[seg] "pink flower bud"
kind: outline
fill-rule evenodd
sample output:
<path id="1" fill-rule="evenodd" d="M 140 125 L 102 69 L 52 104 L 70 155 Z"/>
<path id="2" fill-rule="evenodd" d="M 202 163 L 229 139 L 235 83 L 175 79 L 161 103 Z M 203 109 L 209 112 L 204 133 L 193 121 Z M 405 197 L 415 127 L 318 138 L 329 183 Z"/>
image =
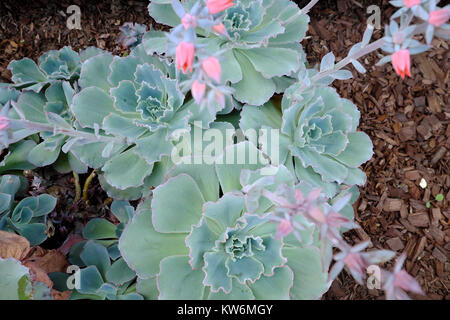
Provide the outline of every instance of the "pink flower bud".
<path id="1" fill-rule="evenodd" d="M 8 128 L 10 122 L 8 118 L 4 116 L 0 116 L 0 130 L 4 130 L 4 129 Z"/>
<path id="2" fill-rule="evenodd" d="M 227 31 L 224 25 L 222 24 L 224 23 L 220 23 L 220 24 L 213 26 L 212 29 L 218 34 L 226 36 L 228 35 Z"/>
<path id="3" fill-rule="evenodd" d="M 401 49 L 393 54 L 392 57 L 392 64 L 396 73 L 400 75 L 403 80 L 406 76 L 404 75 L 411 76 L 410 71 L 410 54 L 408 50 L 406 49 Z"/>
<path id="4" fill-rule="evenodd" d="M 202 62 L 202 66 L 207 75 L 218 83 L 220 83 L 221 79 L 221 67 L 219 62 L 217 58 L 213 57 L 208 58 Z"/>
<path id="5" fill-rule="evenodd" d="M 190 72 L 192 72 L 192 66 L 194 59 L 194 46 L 192 43 L 184 42 L 184 41 L 180 43 L 179 44 L 176 49 L 176 55 L 177 69 L 179 70 L 183 70 L 183 73 L 186 73 L 186 71 L 189 67 Z"/>
<path id="6" fill-rule="evenodd" d="M 209 10 L 210 14 L 215 14 L 225 10 L 234 5 L 233 0 L 207 0 L 206 3 L 207 6 Z"/>
<path id="7" fill-rule="evenodd" d="M 403 4 L 409 8 L 413 8 L 412 7 L 420 4 L 421 2 L 421 0 L 403 0 Z"/>
<path id="8" fill-rule="evenodd" d="M 288 235 L 293 231 L 294 231 L 294 227 L 292 226 L 291 222 L 285 219 L 281 221 L 277 229 L 276 236 L 276 238 L 280 238 L 284 237 Z"/>
<path id="9" fill-rule="evenodd" d="M 195 28 L 197 25 L 197 21 L 196 17 L 191 15 L 187 13 L 186 13 L 184 17 L 183 17 L 181 21 L 183 25 L 186 30 L 190 28 L 191 27 Z"/>
<path id="10" fill-rule="evenodd" d="M 447 21 L 450 17 L 450 9 L 446 8 L 442 8 L 444 9 L 441 9 L 430 12 L 428 22 L 433 25 L 437 27 L 441 26 L 442 25 L 447 22 Z"/>
<path id="11" fill-rule="evenodd" d="M 191 91 L 195 101 L 196 101 L 199 105 L 202 100 L 204 96 L 206 88 L 206 84 L 203 84 L 195 80 L 194 82 L 193 80 Z"/>

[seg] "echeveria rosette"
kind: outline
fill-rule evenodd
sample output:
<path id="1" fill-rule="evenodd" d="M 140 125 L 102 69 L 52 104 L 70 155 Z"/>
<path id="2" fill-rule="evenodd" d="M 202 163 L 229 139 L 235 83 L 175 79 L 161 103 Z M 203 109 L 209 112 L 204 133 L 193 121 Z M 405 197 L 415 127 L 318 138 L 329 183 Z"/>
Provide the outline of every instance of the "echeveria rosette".
<path id="1" fill-rule="evenodd" d="M 149 299 L 308 299 L 319 297 L 326 290 L 326 273 L 322 272 L 322 265 L 318 248 L 306 246 L 302 247 L 286 244 L 280 239 L 275 239 L 276 225 L 268 220 L 267 213 L 250 214 L 246 212 L 245 196 L 239 191 L 242 187 L 239 180 L 242 169 L 256 170 L 263 165 L 215 165 L 176 165 L 167 175 L 167 180 L 154 190 L 152 199 L 143 202 L 132 221 L 128 224 L 119 241 L 119 248 L 128 265 L 138 273 L 137 291 Z M 253 148 L 247 143 L 242 143 L 229 148 Z M 219 190 L 224 190 L 224 195 L 220 197 Z"/>
<path id="2" fill-rule="evenodd" d="M 47 194 L 43 194 L 35 197 L 28 197 L 15 204 L 15 196 L 23 188 L 19 176 L 5 175 L 0 178 L 0 230 L 16 233 L 20 234 L 28 240 L 31 245 L 38 245 L 47 239 L 47 215 L 55 209 L 57 199 Z"/>
<path id="3" fill-rule="evenodd" d="M 280 130 L 279 149 L 279 161 L 295 172 L 299 180 L 306 181 L 316 187 L 320 187 L 327 196 L 331 197 L 338 192 L 340 184 L 350 185 L 364 185 L 366 177 L 363 171 L 357 168 L 371 158 L 373 145 L 370 139 L 365 133 L 357 131 L 360 114 L 356 106 L 347 99 L 340 98 L 333 88 L 319 87 L 300 93 L 296 91 L 302 85 L 298 83 L 290 87 L 284 94 L 281 110 L 270 102 L 261 107 L 245 106 L 241 114 L 240 126 L 244 131 L 250 129 L 267 129 L 269 134 L 271 129 Z M 273 159 L 271 144 L 260 140 L 263 152 Z M 266 141 L 271 141 L 270 136 Z"/>
<path id="4" fill-rule="evenodd" d="M 83 63 L 79 82 L 82 89 L 74 98 L 71 109 L 77 121 L 78 129 L 94 133 L 98 131 L 104 138 L 97 142 L 76 141 L 71 149 L 83 163 L 93 168 L 102 168 L 102 185 L 107 185 L 119 191 L 141 188 L 144 184 L 144 180 L 151 175 L 155 163 L 160 161 L 165 156 L 170 156 L 173 146 L 172 140 L 179 134 L 190 130 L 189 120 L 198 113 L 192 105 L 184 103 L 184 96 L 179 89 L 174 66 L 163 61 L 156 57 L 149 56 L 143 52 L 142 46 L 137 46 L 128 57 L 114 57 L 108 53 L 103 53 L 90 58 Z"/>
<path id="5" fill-rule="evenodd" d="M 123 24 L 120 28 L 121 33 L 117 41 L 121 45 L 126 48 L 129 47 L 133 48 L 141 43 L 143 37 L 147 30 L 147 26 L 142 24 L 128 22 Z"/>
<path id="6" fill-rule="evenodd" d="M 55 126 L 59 128 L 72 128 L 74 118 L 69 107 L 72 102 L 72 98 L 75 92 L 70 83 L 66 81 L 56 80 L 39 92 L 29 91 L 17 91 L 11 88 L 0 88 L 0 99 L 5 98 L 0 103 L 5 103 L 0 112 L 10 118 L 10 127 L 0 135 L 0 150 L 8 147 L 9 152 L 0 165 L 0 172 L 9 170 L 32 169 L 53 164 L 56 169 L 63 173 L 74 171 L 80 173 L 86 173 L 87 169 L 70 151 L 62 154 L 61 150 L 67 139 L 65 135 L 51 129 L 39 130 L 38 126 Z M 27 138 L 37 132 L 42 140 L 38 145 L 33 139 Z M 36 127 L 31 127 L 23 124 L 22 120 L 33 123 Z M 23 150 L 27 148 L 27 152 L 18 153 L 12 150 Z"/>
<path id="7" fill-rule="evenodd" d="M 72 63 L 68 57 L 72 57 L 73 52 L 66 47 L 58 51 L 49 51 L 40 58 L 42 67 L 48 72 L 48 81 L 44 83 L 39 82 L 31 87 L 21 88 L 21 92 L 15 89 L 13 84 L 0 84 L 0 102 L 3 106 L 0 114 L 5 114 L 10 120 L 10 126 L 0 137 L 0 150 L 7 147 L 10 151 L 0 165 L 0 171 L 33 169 L 37 166 L 41 167 L 53 164 L 56 169 L 63 174 L 72 171 L 79 173 L 87 173 L 87 168 L 70 150 L 64 148 L 68 138 L 65 134 L 61 134 L 61 130 L 75 130 L 74 116 L 69 107 L 72 103 L 73 97 L 78 87 L 73 83 L 78 77 L 82 62 L 105 51 L 92 47 L 88 48 L 76 56 L 80 59 Z M 52 72 L 50 65 L 60 65 L 56 63 L 44 62 L 58 57 L 67 62 L 63 67 L 59 67 Z M 20 70 L 33 70 L 32 66 L 24 69 L 17 60 L 13 73 L 19 78 L 25 77 Z M 35 139 L 26 138 L 36 133 L 42 139 L 41 143 L 36 144 Z M 28 90 L 38 85 L 40 89 Z M 63 70 L 70 70 L 65 75 Z"/>
<path id="8" fill-rule="evenodd" d="M 116 246 L 111 246 L 107 247 L 109 241 L 96 241 L 90 240 L 76 243 L 71 250 L 69 258 L 70 263 L 79 267 L 79 287 L 74 289 L 66 287 L 68 282 L 70 274 L 58 272 L 54 272 L 49 275 L 58 290 L 64 291 L 69 290 L 73 290 L 70 297 L 71 300 L 87 299 L 98 300 L 143 300 L 142 296 L 136 292 L 135 279 L 136 281 L 136 273 L 130 269 L 119 253 Z"/>
<path id="9" fill-rule="evenodd" d="M 38 64 L 36 64 L 33 60 L 26 58 L 19 60 L 15 60 L 10 63 L 8 67 L 12 74 L 12 80 L 15 84 L 2 84 L 2 86 L 10 86 L 38 92 L 46 85 L 50 83 L 50 84 L 58 80 L 73 81 L 77 79 L 81 70 L 82 57 L 76 52 L 69 47 L 65 47 L 59 50 L 51 50 L 43 54 L 39 59 Z"/>
<path id="10" fill-rule="evenodd" d="M 305 14 L 300 14 L 298 6 L 290 0 L 236 0 L 234 5 L 223 12 L 223 23 L 230 37 L 220 36 L 211 33 L 205 38 L 203 34 L 199 34 L 199 44 L 206 45 L 211 52 L 216 52 L 222 49 L 227 49 L 223 55 L 222 66 L 222 82 L 230 82 L 235 90 L 233 95 L 238 101 L 255 105 L 262 105 L 276 92 L 283 92 L 289 82 L 286 77 L 295 73 L 304 62 L 305 58 L 300 42 L 303 38 L 308 28 L 309 17 Z M 174 13 L 169 0 L 159 0 L 150 2 L 149 9 L 150 15 L 158 22 L 174 26 L 180 23 L 180 19 Z M 155 41 L 151 35 L 143 40 L 147 48 L 160 51 L 164 46 L 161 41 Z M 187 9 L 193 5 L 193 1 L 189 1 L 184 4 Z M 152 34 L 162 41 L 161 35 L 157 33 Z"/>

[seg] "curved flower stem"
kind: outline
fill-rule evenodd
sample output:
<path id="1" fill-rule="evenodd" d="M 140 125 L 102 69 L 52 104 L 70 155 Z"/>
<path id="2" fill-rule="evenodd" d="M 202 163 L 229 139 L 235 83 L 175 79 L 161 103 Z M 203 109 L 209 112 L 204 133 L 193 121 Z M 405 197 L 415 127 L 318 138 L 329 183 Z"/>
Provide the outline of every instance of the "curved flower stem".
<path id="1" fill-rule="evenodd" d="M 341 69 L 354 60 L 356 60 L 382 47 L 386 41 L 382 38 L 362 48 L 358 51 L 352 55 L 348 56 L 336 64 L 333 69 L 328 70 L 323 72 L 320 72 L 311 78 L 311 82 L 316 82 L 321 79 L 328 76 Z"/>
<path id="2" fill-rule="evenodd" d="M 114 137 L 110 137 L 101 135 L 96 135 L 91 133 L 78 131 L 73 129 L 68 128 L 58 127 L 48 124 L 33 122 L 26 120 L 16 120 L 11 119 L 12 122 L 14 122 L 16 128 L 20 128 L 19 127 L 27 129 L 34 130 L 38 132 L 53 132 L 56 134 L 63 134 L 67 136 L 74 137 L 82 138 L 88 140 L 102 142 L 111 142 L 124 143 L 124 139 Z"/>
<path id="3" fill-rule="evenodd" d="M 74 181 L 75 187 L 75 197 L 73 202 L 74 204 L 78 202 L 80 200 L 81 196 L 81 189 L 79 181 L 79 177 L 77 173 L 75 172 L 73 172 Z"/>
<path id="4" fill-rule="evenodd" d="M 297 17 L 302 15 L 304 14 L 308 14 L 311 9 L 319 0 L 311 0 L 305 7 L 300 10 L 295 14 L 284 21 L 284 24 L 288 24 L 289 23 Z"/>
<path id="5" fill-rule="evenodd" d="M 311 9 L 319 0 L 311 0 L 305 7 L 301 9 L 301 13 L 303 14 L 307 14 Z"/>
<path id="6" fill-rule="evenodd" d="M 83 189 L 83 199 L 86 204 L 87 206 L 88 204 L 88 189 L 90 184 L 92 180 L 96 175 L 96 170 L 94 169 L 88 177 L 85 182 Z"/>

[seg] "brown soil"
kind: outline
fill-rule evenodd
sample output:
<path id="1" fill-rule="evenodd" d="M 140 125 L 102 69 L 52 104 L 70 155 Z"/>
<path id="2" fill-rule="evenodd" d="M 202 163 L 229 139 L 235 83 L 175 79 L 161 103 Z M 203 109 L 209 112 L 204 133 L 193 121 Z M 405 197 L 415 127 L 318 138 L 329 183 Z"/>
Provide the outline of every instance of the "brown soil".
<path id="1" fill-rule="evenodd" d="M 370 136 L 374 145 L 374 157 L 362 167 L 368 175 L 367 184 L 360 189 L 362 195 L 355 205 L 356 219 L 363 229 L 346 233 L 346 239 L 353 243 L 371 239 L 374 248 L 383 248 L 408 253 L 406 268 L 419 282 L 427 294 L 426 299 L 449 299 L 450 210 L 449 206 L 450 198 L 449 152 L 450 146 L 450 111 L 449 90 L 450 60 L 449 41 L 434 40 L 432 51 L 413 57 L 412 77 L 402 81 L 393 71 L 392 66 L 374 67 L 378 53 L 373 53 L 361 60 L 368 70 L 363 76 L 351 68 L 354 78 L 346 81 L 337 81 L 334 85 L 340 94 L 357 104 L 361 112 L 360 129 Z M 145 23 L 148 27 L 153 23 L 146 10 L 148 2 L 127 0 L 105 1 L 68 0 L 56 1 L 41 0 L 27 1 L 3 0 L 0 4 L 0 81 L 9 82 L 10 74 L 6 67 L 11 60 L 29 57 L 35 60 L 46 51 L 69 45 L 75 50 L 96 46 L 117 53 L 124 51 L 116 44 L 120 26 L 125 22 Z M 395 10 L 385 0 L 352 0 L 340 1 L 322 0 L 310 13 L 312 20 L 307 38 L 303 41 L 310 65 L 316 64 L 331 49 L 339 60 L 345 57 L 350 47 L 361 40 L 367 17 L 366 8 L 374 3 L 381 7 L 383 25 Z M 91 206 L 81 204 L 65 205 L 57 210 L 58 214 L 52 218 L 56 221 L 63 218 L 65 228 L 58 228 L 59 244 L 77 224 L 71 216 L 76 212 L 86 221 L 93 215 L 110 215 L 104 203 L 108 201 L 95 180 L 89 191 Z M 368 289 L 355 283 L 351 277 L 343 271 L 323 299 L 383 299 L 381 291 Z M 64 175 L 43 182 L 40 191 L 54 192 L 69 203 L 74 196 L 72 175 Z M 71 4 L 79 4 L 82 14 L 82 30 L 69 30 L 66 26 L 66 18 L 61 14 Z M 444 194 L 443 202 L 432 201 L 430 209 L 425 204 L 438 194 Z M 425 189 L 418 186 L 422 178 L 428 183 Z M 375 38 L 381 37 L 384 30 L 376 30 Z M 308 1 L 297 1 L 302 6 Z M 48 247 L 56 245 L 50 241 Z"/>

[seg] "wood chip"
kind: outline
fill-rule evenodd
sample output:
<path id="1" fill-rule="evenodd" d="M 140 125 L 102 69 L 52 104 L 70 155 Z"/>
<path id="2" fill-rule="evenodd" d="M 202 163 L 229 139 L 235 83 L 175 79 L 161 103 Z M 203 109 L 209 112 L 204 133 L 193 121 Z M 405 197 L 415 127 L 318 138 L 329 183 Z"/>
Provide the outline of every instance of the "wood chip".
<path id="1" fill-rule="evenodd" d="M 430 125 L 429 125 L 427 121 L 424 120 L 417 128 L 417 132 L 425 139 L 423 140 L 427 140 L 433 136 L 432 131 L 431 133 L 432 129 Z"/>
<path id="2" fill-rule="evenodd" d="M 414 140 L 416 139 L 416 128 L 412 126 L 408 126 L 401 129 L 400 130 L 398 135 L 401 141 L 405 141 Z"/>
<path id="3" fill-rule="evenodd" d="M 431 213 L 431 224 L 434 226 L 438 226 L 442 216 L 440 208 L 432 208 Z"/>
<path id="4" fill-rule="evenodd" d="M 447 255 L 440 250 L 439 247 L 436 246 L 432 252 L 432 255 L 436 258 L 443 263 L 447 262 L 448 258 Z"/>
<path id="5" fill-rule="evenodd" d="M 404 244 L 403 243 L 399 237 L 394 237 L 396 238 L 392 238 L 386 241 L 387 245 L 389 246 L 391 250 L 395 251 L 399 251 L 403 249 L 404 248 Z"/>
<path id="6" fill-rule="evenodd" d="M 430 110 L 435 113 L 441 113 L 442 111 L 441 105 L 440 104 L 438 100 L 436 95 L 435 94 L 431 94 L 433 95 L 427 96 L 428 104 Z"/>
<path id="7" fill-rule="evenodd" d="M 421 177 L 421 173 L 417 170 L 412 170 L 410 171 L 406 171 L 404 175 L 406 179 L 414 181 L 420 179 Z"/>
<path id="8" fill-rule="evenodd" d="M 429 220 L 428 213 L 426 212 L 418 212 L 416 213 L 411 214 L 408 216 L 408 220 L 413 226 L 418 227 L 427 227 L 429 224 Z"/>
<path id="9" fill-rule="evenodd" d="M 444 244 L 445 234 L 442 230 L 435 226 L 431 226 L 428 230 L 429 230 L 429 234 L 432 238 L 436 240 L 437 243 L 441 245 Z"/>
<path id="10" fill-rule="evenodd" d="M 383 210 L 387 212 L 391 212 L 400 211 L 401 208 L 404 200 L 398 199 L 387 198 L 384 203 Z"/>
<path id="11" fill-rule="evenodd" d="M 422 253 L 423 252 L 427 242 L 426 237 L 422 237 L 417 243 L 414 249 L 414 253 L 411 260 L 413 261 L 417 260 L 417 259 Z"/>
<path id="12" fill-rule="evenodd" d="M 407 219 L 408 215 L 408 208 L 406 204 L 404 203 L 403 203 L 401 208 L 400 211 L 400 215 L 403 219 Z"/>
<path id="13" fill-rule="evenodd" d="M 443 145 L 436 153 L 433 157 L 431 161 L 432 164 L 435 164 L 443 157 L 447 150 Z"/>
<path id="14" fill-rule="evenodd" d="M 411 224 L 407 219 L 399 219 L 399 221 L 407 230 L 408 231 L 413 233 L 417 233 L 418 231 L 418 229 Z"/>

